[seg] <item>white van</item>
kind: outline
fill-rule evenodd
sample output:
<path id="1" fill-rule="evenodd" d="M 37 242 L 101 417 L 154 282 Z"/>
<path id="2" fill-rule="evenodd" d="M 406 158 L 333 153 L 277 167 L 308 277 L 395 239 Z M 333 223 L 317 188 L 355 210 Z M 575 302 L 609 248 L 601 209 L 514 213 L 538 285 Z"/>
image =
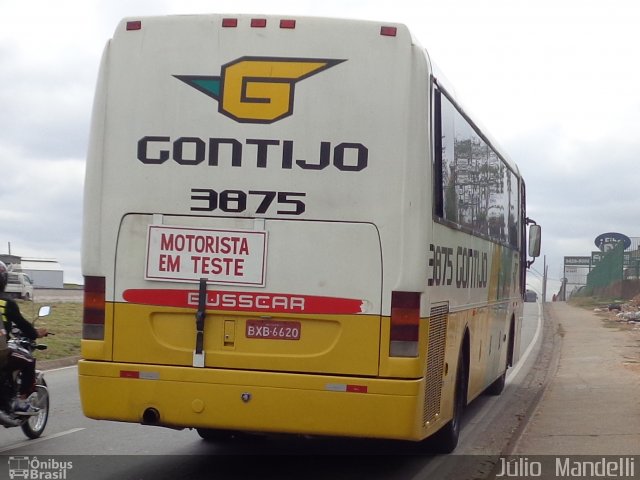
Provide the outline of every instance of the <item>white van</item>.
<path id="1" fill-rule="evenodd" d="M 27 300 L 33 299 L 33 283 L 28 274 L 20 272 L 8 272 L 8 282 L 5 291 L 7 294 L 13 298 L 17 298 Z"/>

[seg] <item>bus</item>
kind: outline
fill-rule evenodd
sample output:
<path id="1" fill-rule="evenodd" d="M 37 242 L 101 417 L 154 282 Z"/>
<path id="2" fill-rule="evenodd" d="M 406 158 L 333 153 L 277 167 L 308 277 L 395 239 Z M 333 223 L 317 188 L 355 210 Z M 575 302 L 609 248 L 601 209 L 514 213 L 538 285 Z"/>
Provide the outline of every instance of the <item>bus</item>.
<path id="1" fill-rule="evenodd" d="M 90 418 L 196 430 L 204 439 L 224 439 L 242 432 L 423 441 L 429 437 L 441 452 L 455 449 L 465 406 L 484 391 L 501 392 L 507 368 L 518 359 L 526 268 L 539 251 L 540 227 L 525 216 L 525 184 L 518 169 L 463 106 L 404 24 L 309 17 L 214 14 L 123 19 L 103 52 L 95 94 L 85 181 L 82 257 L 85 292 L 79 382 L 83 413 Z"/>

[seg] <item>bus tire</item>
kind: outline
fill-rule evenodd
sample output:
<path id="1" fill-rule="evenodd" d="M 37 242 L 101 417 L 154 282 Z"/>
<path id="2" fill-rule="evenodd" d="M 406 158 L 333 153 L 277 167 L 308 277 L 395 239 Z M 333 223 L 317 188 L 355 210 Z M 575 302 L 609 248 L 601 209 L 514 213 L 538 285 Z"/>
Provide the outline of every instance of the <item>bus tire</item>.
<path id="1" fill-rule="evenodd" d="M 197 428 L 196 430 L 199 435 L 203 440 L 208 441 L 214 442 L 225 441 L 231 439 L 233 435 L 233 432 L 226 430 L 206 428 Z"/>
<path id="2" fill-rule="evenodd" d="M 508 342 L 507 349 L 508 347 L 506 363 L 504 370 L 501 376 L 492 383 L 485 391 L 485 393 L 492 396 L 496 396 L 500 395 L 503 391 L 505 387 L 506 381 L 506 375 L 508 367 L 513 365 L 514 339 L 513 333 L 514 329 L 514 320 L 512 317 L 511 324 L 509 331 Z"/>
<path id="3" fill-rule="evenodd" d="M 441 429 L 433 436 L 431 443 L 433 449 L 436 453 L 447 454 L 454 451 L 458 443 L 464 411 L 466 406 L 467 385 L 468 381 L 467 366 L 463 349 L 461 349 L 459 354 L 454 397 L 454 410 L 452 419 Z"/>
<path id="4" fill-rule="evenodd" d="M 493 396 L 499 396 L 503 391 L 505 387 L 506 381 L 506 368 L 501 376 L 492 383 L 485 391 L 486 394 Z"/>

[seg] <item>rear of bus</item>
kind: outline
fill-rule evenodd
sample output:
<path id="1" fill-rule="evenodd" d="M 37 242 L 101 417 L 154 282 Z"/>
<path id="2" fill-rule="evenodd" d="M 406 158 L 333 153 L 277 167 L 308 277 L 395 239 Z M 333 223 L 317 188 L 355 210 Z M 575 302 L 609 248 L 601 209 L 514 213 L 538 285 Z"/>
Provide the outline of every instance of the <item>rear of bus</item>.
<path id="1" fill-rule="evenodd" d="M 418 330 L 420 294 L 424 290 L 429 208 L 428 181 L 428 61 L 404 26 L 367 22 L 304 18 L 213 15 L 124 19 L 104 51 L 96 94 L 86 177 L 83 258 L 86 291 L 81 362 L 78 367 L 83 411 L 91 418 L 206 429 L 418 439 L 423 436 L 422 414 L 426 332 Z M 396 318 L 391 327 L 392 300 Z"/>

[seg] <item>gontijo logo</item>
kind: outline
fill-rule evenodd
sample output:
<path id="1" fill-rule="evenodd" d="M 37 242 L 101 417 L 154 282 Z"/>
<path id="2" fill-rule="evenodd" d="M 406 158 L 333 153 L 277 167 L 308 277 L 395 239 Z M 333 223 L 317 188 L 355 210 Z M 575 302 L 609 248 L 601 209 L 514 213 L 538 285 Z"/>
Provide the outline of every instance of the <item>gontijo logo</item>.
<path id="1" fill-rule="evenodd" d="M 219 112 L 239 122 L 248 123 L 272 123 L 287 117 L 293 113 L 294 92 L 296 83 L 345 61 L 332 59 L 281 58 L 269 57 L 242 57 L 222 66 L 220 77 L 195 75 L 173 75 L 177 78 L 219 102 Z"/>

